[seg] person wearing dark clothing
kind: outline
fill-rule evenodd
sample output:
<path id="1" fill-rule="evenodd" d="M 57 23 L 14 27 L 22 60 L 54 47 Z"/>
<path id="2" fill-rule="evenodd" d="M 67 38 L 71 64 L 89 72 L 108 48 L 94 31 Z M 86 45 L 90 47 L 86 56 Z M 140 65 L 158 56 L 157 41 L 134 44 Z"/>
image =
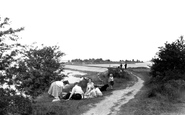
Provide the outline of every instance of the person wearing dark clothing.
<path id="1" fill-rule="evenodd" d="M 81 100 L 82 98 L 81 94 L 73 94 L 71 97 L 71 99 L 76 100 Z M 69 98 L 71 94 L 72 93 L 68 93 L 61 99 L 69 99 Z"/>
<path id="2" fill-rule="evenodd" d="M 127 69 L 127 63 L 125 63 L 125 69 Z"/>
<path id="3" fill-rule="evenodd" d="M 74 87 L 73 86 L 72 91 L 64 96 L 63 99 L 67 99 L 68 100 L 72 99 L 77 100 L 81 100 L 83 97 L 84 93 L 81 87 L 80 85 L 79 87 L 79 83 L 76 83 Z"/>
<path id="4" fill-rule="evenodd" d="M 122 70 L 122 64 L 121 62 L 120 67 Z"/>

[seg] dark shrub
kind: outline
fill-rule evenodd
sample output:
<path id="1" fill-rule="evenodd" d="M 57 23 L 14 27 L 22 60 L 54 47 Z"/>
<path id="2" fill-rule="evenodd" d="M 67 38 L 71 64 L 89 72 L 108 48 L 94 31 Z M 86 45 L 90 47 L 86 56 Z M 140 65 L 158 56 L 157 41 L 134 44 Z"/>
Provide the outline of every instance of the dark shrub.
<path id="1" fill-rule="evenodd" d="M 8 108 L 8 112 L 11 113 L 16 113 L 22 115 L 28 115 L 32 114 L 32 104 L 30 100 L 29 99 L 19 95 L 17 95 L 12 97 L 11 96 Z"/>
<path id="2" fill-rule="evenodd" d="M 16 95 L 12 96 L 1 96 L 0 99 L 0 115 L 12 114 L 23 115 L 28 115 L 32 114 L 32 105 L 30 100 L 29 99 L 19 95 Z"/>
<path id="3" fill-rule="evenodd" d="M 124 73 L 125 73 L 123 69 L 119 68 L 117 68 L 109 67 L 108 70 L 108 75 L 113 74 L 114 77 L 119 78 L 124 78 Z"/>

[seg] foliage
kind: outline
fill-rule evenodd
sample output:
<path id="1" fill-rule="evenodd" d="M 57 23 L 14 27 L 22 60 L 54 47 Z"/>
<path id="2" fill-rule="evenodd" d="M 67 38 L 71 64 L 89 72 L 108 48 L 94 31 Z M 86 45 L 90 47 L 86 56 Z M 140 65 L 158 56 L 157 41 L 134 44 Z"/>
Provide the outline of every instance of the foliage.
<path id="1" fill-rule="evenodd" d="M 73 63 L 78 63 L 81 64 L 79 63 L 93 64 L 103 63 L 107 62 L 111 62 L 109 59 L 105 60 L 101 59 L 103 58 L 99 58 L 95 59 L 94 58 L 90 59 L 83 59 L 85 60 L 79 59 L 74 59 L 70 61 Z"/>
<path id="2" fill-rule="evenodd" d="M 0 114 L 3 115 L 7 114 L 8 113 L 10 114 L 11 113 L 24 115 L 22 114 L 27 115 L 28 115 L 32 113 L 32 106 L 31 101 L 27 98 L 23 97 L 20 95 L 10 95 L 10 93 L 6 93 L 8 92 L 6 91 L 10 89 L 4 90 L 2 87 L 0 90 Z M 14 92 L 13 90 L 9 92 Z"/>
<path id="3" fill-rule="evenodd" d="M 95 58 L 92 58 L 88 59 L 83 59 L 85 60 L 79 59 L 73 59 L 72 58 L 71 63 L 76 64 L 83 64 L 81 63 L 89 64 L 100 64 L 115 63 L 139 63 L 143 61 L 137 60 L 133 60 L 135 59 L 129 60 L 127 60 L 123 61 L 125 60 L 121 60 L 118 62 L 119 61 L 115 62 L 117 61 L 112 61 L 109 59 L 104 60 L 101 58 L 93 59 Z M 67 62 L 70 63 L 70 61 Z"/>
<path id="4" fill-rule="evenodd" d="M 109 67 L 108 70 L 108 75 L 113 74 L 114 77 L 120 78 L 124 78 L 125 76 L 124 75 L 125 73 L 123 69 L 121 68 L 115 68 Z"/>
<path id="5" fill-rule="evenodd" d="M 0 60 L 0 69 L 1 73 L 0 82 L 1 85 L 4 84 L 12 85 L 12 83 L 11 79 L 13 78 L 14 74 L 12 74 L 12 70 L 13 70 L 15 66 L 14 63 L 18 62 L 17 61 L 16 57 L 20 52 L 20 50 L 23 46 L 15 41 L 19 40 L 18 39 L 18 36 L 14 33 L 22 31 L 25 28 L 15 29 L 15 30 L 11 28 L 6 27 L 9 25 L 9 20 L 10 19 L 6 18 L 1 22 L 0 23 Z M 1 18 L 0 17 L 0 21 L 1 21 L 2 21 Z M 11 44 L 9 43 L 7 42 L 11 42 Z"/>
<path id="6" fill-rule="evenodd" d="M 24 97 L 20 95 L 16 95 L 12 97 L 11 96 L 9 103 L 10 101 L 8 108 L 7 107 L 8 113 L 12 113 L 16 114 L 15 113 L 19 115 L 30 115 L 32 113 L 32 109 L 33 110 L 31 101 L 27 98 Z"/>
<path id="7" fill-rule="evenodd" d="M 185 72 L 185 42 L 182 36 L 181 38 L 175 41 L 176 42 L 169 43 L 165 43 L 165 45 L 166 46 L 158 48 L 160 49 L 157 55 L 159 57 L 152 59 L 152 60 L 154 64 L 152 65 L 151 70 L 152 80 L 158 82 L 165 82 L 171 79 L 183 79 L 185 80 L 185 78 L 179 74 L 184 74 Z M 179 75 L 181 76 L 177 76 L 174 78 L 174 76 L 170 76 L 169 73 L 169 72 L 174 73 Z"/>
<path id="8" fill-rule="evenodd" d="M 181 92 L 185 87 L 185 63 L 185 42 L 182 36 L 178 39 L 175 41 L 171 43 L 165 43 L 165 45 L 166 46 L 158 48 L 160 49 L 158 53 L 157 54 L 157 58 L 152 59 L 153 63 L 152 67 L 151 65 L 151 70 L 150 75 L 151 73 L 151 79 L 149 83 L 148 84 L 151 88 L 150 92 L 149 93 L 149 97 L 157 96 L 158 97 L 162 97 L 165 99 L 171 100 L 175 100 L 179 98 L 181 94 Z"/>
<path id="9" fill-rule="evenodd" d="M 17 40 L 20 38 L 15 34 L 25 29 L 23 28 L 13 29 L 9 27 L 10 23 L 9 18 L 4 18 L 4 19 L 0 17 L 0 84 L 1 86 L 6 85 L 8 86 L 5 88 L 0 88 L 0 113 L 1 115 L 10 114 L 20 114 L 24 115 L 32 113 L 31 112 L 32 107 L 31 106 L 30 100 L 21 96 L 16 95 L 16 90 L 11 87 L 14 83 L 13 79 L 15 78 L 15 73 L 14 69 L 16 68 L 16 64 L 19 59 L 18 60 L 18 55 L 22 53 L 22 49 L 25 47 L 17 42 Z"/>
<path id="10" fill-rule="evenodd" d="M 58 46 L 43 46 L 42 48 L 34 47 L 27 48 L 24 54 L 24 59 L 20 60 L 18 64 L 19 66 L 16 71 L 17 71 L 17 76 L 15 80 L 16 82 L 16 88 L 30 96 L 35 97 L 47 90 L 53 80 L 59 75 L 62 70 L 63 72 L 63 67 L 60 62 L 61 57 L 65 54 L 60 51 Z"/>

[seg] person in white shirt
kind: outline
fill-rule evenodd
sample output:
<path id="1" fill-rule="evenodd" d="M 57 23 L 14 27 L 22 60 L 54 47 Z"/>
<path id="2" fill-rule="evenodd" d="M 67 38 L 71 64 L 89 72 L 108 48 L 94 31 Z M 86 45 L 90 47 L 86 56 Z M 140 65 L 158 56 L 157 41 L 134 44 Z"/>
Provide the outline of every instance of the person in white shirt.
<path id="1" fill-rule="evenodd" d="M 66 94 L 66 97 L 65 95 L 63 99 L 64 99 L 71 100 L 69 99 L 79 100 L 83 98 L 84 93 L 81 87 L 80 85 L 79 87 L 79 83 L 75 83 L 75 85 L 72 89 L 71 93 Z"/>
<path id="2" fill-rule="evenodd" d="M 113 89 L 114 81 L 113 74 L 110 74 L 109 77 L 108 81 L 110 85 L 111 89 Z"/>

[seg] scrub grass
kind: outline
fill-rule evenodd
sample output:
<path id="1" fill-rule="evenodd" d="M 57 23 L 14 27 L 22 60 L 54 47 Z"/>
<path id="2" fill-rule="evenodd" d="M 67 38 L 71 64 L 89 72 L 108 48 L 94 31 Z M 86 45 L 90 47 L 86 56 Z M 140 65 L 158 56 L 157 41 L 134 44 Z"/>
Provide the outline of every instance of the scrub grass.
<path id="1" fill-rule="evenodd" d="M 119 111 L 118 115 L 170 115 L 172 113 L 177 113 L 172 115 L 177 115 L 179 110 L 179 108 L 182 108 L 182 103 L 175 103 L 168 101 L 167 101 L 164 99 L 155 97 L 149 98 L 148 95 L 150 89 L 144 85 L 140 91 L 136 94 L 135 98 L 129 101 L 130 102 L 122 106 L 120 112 Z M 144 68 L 137 68 L 133 69 L 128 69 L 131 71 L 135 74 L 137 75 L 146 82 L 150 80 L 149 71 L 151 70 Z"/>

